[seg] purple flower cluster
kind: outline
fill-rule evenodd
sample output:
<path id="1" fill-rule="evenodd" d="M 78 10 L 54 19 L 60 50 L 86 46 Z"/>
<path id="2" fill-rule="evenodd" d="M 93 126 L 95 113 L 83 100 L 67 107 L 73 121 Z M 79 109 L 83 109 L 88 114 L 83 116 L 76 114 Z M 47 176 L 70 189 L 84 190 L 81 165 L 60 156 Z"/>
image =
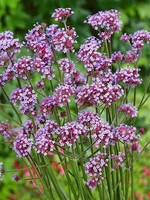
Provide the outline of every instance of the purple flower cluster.
<path id="1" fill-rule="evenodd" d="M 57 8 L 59 9 L 55 9 L 55 10 L 51 17 L 54 18 L 55 18 L 56 21 L 64 21 L 65 20 L 73 14 L 75 13 L 70 9 L 72 8 Z"/>
<path id="2" fill-rule="evenodd" d="M 32 139 L 27 137 L 27 135 L 23 134 L 19 134 L 16 138 L 16 139 L 13 143 L 13 148 L 15 152 L 16 152 L 18 157 L 24 157 L 28 156 L 31 150 L 33 143 Z"/>
<path id="3" fill-rule="evenodd" d="M 108 166 L 110 160 L 112 164 L 112 171 L 113 171 L 119 168 L 119 167 L 123 167 L 124 155 L 120 152 L 117 154 L 119 155 L 111 154 L 109 157 L 106 153 L 98 152 L 94 157 L 90 158 L 88 162 L 84 165 L 87 175 L 88 173 L 89 179 L 86 183 L 90 188 L 94 190 L 97 185 L 101 183 L 101 182 L 104 178 L 103 173 L 104 169 Z"/>
<path id="4" fill-rule="evenodd" d="M 59 85 L 55 90 L 55 91 L 52 96 L 45 97 L 41 102 L 39 106 L 41 113 L 46 114 L 47 114 L 52 111 L 53 108 L 59 106 L 61 107 L 65 105 L 70 102 L 70 96 L 74 94 L 74 89 L 71 85 L 67 85 L 68 84 L 64 85 Z"/>
<path id="5" fill-rule="evenodd" d="M 135 51 L 131 50 L 129 51 L 127 51 L 124 59 L 125 63 L 135 63 L 137 60 L 139 56 Z"/>
<path id="6" fill-rule="evenodd" d="M 111 128 L 108 123 L 102 121 L 102 119 L 96 114 L 91 111 L 87 111 L 89 110 L 79 113 L 79 117 L 78 115 L 79 121 L 80 123 L 87 127 L 87 130 L 91 132 L 90 133 L 91 138 L 94 138 L 96 148 L 97 147 L 98 147 L 101 143 L 104 148 L 109 145 L 110 145 L 113 138 L 113 134 L 111 130 Z"/>
<path id="7" fill-rule="evenodd" d="M 88 74 L 90 74 L 96 71 L 97 72 L 108 69 L 111 65 L 112 63 L 111 59 L 106 56 L 106 55 L 99 52 L 98 51 L 98 50 L 101 46 L 101 41 L 94 37 L 89 37 L 85 42 L 85 44 L 81 45 L 79 51 L 77 55 L 78 60 L 83 62 Z"/>
<path id="8" fill-rule="evenodd" d="M 128 68 L 124 68 L 120 70 L 117 70 L 115 74 L 116 76 L 116 80 L 118 81 L 122 81 L 124 83 L 131 85 L 133 87 L 134 87 L 141 84 L 141 79 L 139 77 L 139 71 L 141 71 L 137 68 L 136 68 L 126 67 Z"/>
<path id="9" fill-rule="evenodd" d="M 104 179 L 103 174 L 103 169 L 108 166 L 108 161 L 107 154 L 99 152 L 94 156 L 95 157 L 90 158 L 88 162 L 84 165 L 87 175 L 88 173 L 89 179 L 86 183 L 91 189 L 93 189 L 97 186 L 96 185 L 100 183 L 100 181 Z"/>
<path id="10" fill-rule="evenodd" d="M 50 114 L 54 106 L 55 106 L 54 102 L 53 98 L 54 100 L 53 96 L 49 96 L 44 98 L 43 98 L 39 105 L 39 109 L 42 114 L 45 115 Z"/>
<path id="11" fill-rule="evenodd" d="M 137 112 L 138 112 L 136 107 L 131 105 L 132 104 L 128 103 L 126 104 L 122 104 L 118 109 L 118 111 L 122 112 L 126 114 L 130 117 L 132 117 L 132 118 L 137 116 Z"/>
<path id="12" fill-rule="evenodd" d="M 81 86 L 76 89 L 76 102 L 80 105 L 87 105 L 89 106 L 96 105 L 99 103 L 103 103 L 107 106 L 109 106 L 114 102 L 118 101 L 123 94 L 123 90 L 120 85 L 116 84 L 111 84 L 111 83 L 106 85 L 106 83 L 102 83 L 104 82 L 102 80 L 98 78 L 90 85 Z"/>
<path id="13" fill-rule="evenodd" d="M 14 53 L 19 52 L 20 52 L 20 50 L 22 46 L 22 45 L 19 41 L 19 39 L 15 39 L 13 33 L 10 31 L 7 31 L 0 33 L 0 58 L 3 55 L 4 58 L 8 56 L 10 60 L 10 58 L 12 59 L 14 55 Z"/>
<path id="14" fill-rule="evenodd" d="M 9 123 L 5 123 L 7 122 L 3 123 L 0 123 L 0 134 L 2 134 L 6 140 L 8 138 L 11 136 L 10 127 Z"/>
<path id="15" fill-rule="evenodd" d="M 29 31 L 28 32 L 25 37 L 26 41 L 26 43 L 29 49 L 34 51 L 35 55 L 35 57 L 41 58 L 45 65 L 50 65 L 52 62 L 53 57 L 53 53 L 45 32 L 45 24 L 43 28 L 43 24 L 35 24 L 33 28 Z"/>
<path id="16" fill-rule="evenodd" d="M 68 53 L 66 52 L 73 51 L 74 53 L 74 49 L 73 45 L 76 43 L 75 37 L 76 39 L 77 35 L 74 28 L 70 29 L 71 28 L 66 28 L 68 29 L 62 28 L 63 29 L 58 28 L 54 35 L 52 37 L 52 45 L 53 45 L 55 50 L 59 52 L 62 51 L 64 53 Z"/>
<path id="17" fill-rule="evenodd" d="M 76 71 L 75 67 L 73 62 L 67 58 L 62 58 L 64 59 L 60 59 L 58 62 L 59 66 L 60 64 L 60 68 L 64 73 L 65 74 L 71 74 Z"/>
<path id="18" fill-rule="evenodd" d="M 58 106 L 62 106 L 70 102 L 70 98 L 69 97 L 74 94 L 74 88 L 72 86 L 68 85 L 62 85 L 58 86 L 55 90 L 55 91 L 53 95 L 53 99 L 55 100 L 55 104 Z"/>
<path id="19" fill-rule="evenodd" d="M 12 67 L 12 71 L 15 75 L 15 76 L 20 78 L 27 79 L 27 74 L 33 70 L 33 68 L 31 64 L 32 60 L 33 59 L 29 56 L 25 57 L 24 55 L 23 57 L 18 59 L 16 63 L 14 63 L 14 65 Z"/>
<path id="20" fill-rule="evenodd" d="M 122 61 L 123 57 L 123 55 L 119 50 L 118 52 L 114 52 L 111 56 L 111 59 L 113 63 L 119 62 Z"/>
<path id="21" fill-rule="evenodd" d="M 144 42 L 147 42 L 149 45 L 150 41 L 150 32 L 144 30 L 140 30 L 136 32 L 131 36 L 132 41 L 132 45 L 135 50 L 139 50 L 144 46 Z"/>
<path id="22" fill-rule="evenodd" d="M 119 12 L 116 10 L 112 10 L 108 11 L 100 11 L 97 13 L 88 17 L 86 22 L 92 26 L 95 30 L 99 30 L 97 29 L 101 28 L 106 31 L 114 33 L 119 31 L 120 29 L 121 22 L 119 18 Z"/>
<path id="23" fill-rule="evenodd" d="M 44 127 L 39 128 L 36 133 L 35 136 L 35 148 L 38 154 L 39 153 L 43 153 L 41 154 L 46 155 L 51 151 L 53 151 L 55 142 L 52 138 L 53 132 L 54 130 L 55 132 L 55 128 L 56 130 L 58 126 L 55 122 L 48 120 L 47 120 L 44 126 Z"/>
<path id="24" fill-rule="evenodd" d="M 71 146 L 78 140 L 78 139 L 80 135 L 86 135 L 87 131 L 87 128 L 81 124 L 75 121 L 71 121 L 73 122 L 69 122 L 65 124 L 63 125 L 65 126 L 60 127 L 56 130 L 56 134 L 58 135 L 60 139 L 59 142 L 61 146 L 66 146 L 64 145 Z"/>
<path id="25" fill-rule="evenodd" d="M 41 77 L 42 79 L 46 78 L 50 80 L 54 78 L 55 76 L 53 72 L 54 71 L 52 67 L 48 65 L 50 64 L 46 62 L 46 64 L 44 60 L 39 57 L 37 57 L 32 61 L 31 65 L 32 65 L 34 70 L 41 73 Z"/>
<path id="26" fill-rule="evenodd" d="M 118 127 L 114 128 L 113 133 L 114 131 L 114 136 L 115 140 L 124 142 L 128 144 L 133 144 L 131 143 L 136 142 L 140 140 L 140 139 L 139 135 L 136 135 L 136 129 L 135 127 L 124 124 L 120 124 Z"/>
<path id="27" fill-rule="evenodd" d="M 10 100 L 12 103 L 16 104 L 18 100 L 20 103 L 20 111 L 24 114 L 29 114 L 29 113 L 33 115 L 35 115 L 35 112 L 34 107 L 37 102 L 37 95 L 34 90 L 33 90 L 31 86 L 26 86 L 22 88 L 20 88 L 22 89 L 18 88 L 11 93 Z"/>
<path id="28" fill-rule="evenodd" d="M 22 133 L 28 135 L 30 135 L 34 133 L 34 125 L 32 121 L 33 120 L 27 120 L 23 122 L 22 125 L 23 126 L 22 129 Z"/>
<path id="29" fill-rule="evenodd" d="M 131 44 L 132 48 L 135 52 L 142 49 L 144 45 L 144 43 L 145 41 L 148 45 L 150 42 L 150 32 L 143 30 L 139 30 L 137 31 L 133 34 L 127 35 L 129 34 L 124 33 L 121 37 L 120 39 L 124 42 L 131 41 Z"/>
<path id="30" fill-rule="evenodd" d="M 95 30 L 99 30 L 100 31 L 99 35 L 102 41 L 106 40 L 110 40 L 111 35 L 114 33 L 118 32 L 120 30 L 121 22 L 119 16 L 119 12 L 116 10 L 110 10 L 108 11 L 100 11 L 97 13 L 93 15 L 87 17 L 87 20 L 85 22 L 91 25 Z"/>

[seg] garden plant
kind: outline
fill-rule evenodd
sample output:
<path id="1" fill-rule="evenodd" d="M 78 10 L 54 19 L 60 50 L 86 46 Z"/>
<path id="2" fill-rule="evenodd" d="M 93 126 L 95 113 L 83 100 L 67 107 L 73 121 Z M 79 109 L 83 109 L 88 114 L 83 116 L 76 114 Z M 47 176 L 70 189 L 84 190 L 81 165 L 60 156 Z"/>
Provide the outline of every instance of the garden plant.
<path id="1" fill-rule="evenodd" d="M 143 128 L 136 128 L 135 124 L 138 113 L 149 97 L 148 91 L 149 83 L 147 83 L 147 88 L 139 100 L 137 97 L 138 89 L 142 83 L 138 63 L 142 55 L 142 50 L 144 46 L 150 43 L 150 32 L 143 30 L 138 30 L 131 34 L 123 33 L 120 38 L 120 46 L 124 46 L 125 51 L 113 51 L 113 41 L 121 29 L 121 24 L 120 13 L 116 10 L 100 11 L 93 15 L 88 16 L 84 22 L 93 28 L 93 36 L 86 38 L 84 44 L 78 44 L 78 37 L 75 29 L 69 26 L 69 19 L 74 12 L 69 8 L 59 8 L 54 11 L 51 17 L 58 22 L 56 24 L 48 25 L 44 23 L 36 23 L 31 30 L 28 31 L 23 42 L 20 42 L 11 31 L 7 31 L 0 33 L 0 64 L 1 68 L 0 83 L 1 90 L 5 99 L 0 101 L 4 116 L 7 120 L 0 123 L 0 133 L 4 138 L 4 140 L 22 161 L 25 167 L 19 170 L 27 169 L 30 173 L 30 179 L 36 191 L 41 199 L 56 200 L 58 199 L 63 200 L 123 200 L 134 199 L 134 164 L 138 158 L 149 144 L 149 140 L 141 149 L 140 144 L 141 136 L 144 132 Z M 7 173 L 14 172 L 5 168 L 5 163 L 0 162 L 0 179 L 7 178 Z M 16 171 L 13 175 L 13 180 L 17 181 L 21 180 Z M 55 168 L 61 168 L 60 174 L 53 168 L 55 158 Z M 10 92 L 9 87 L 10 83 L 15 88 Z M 12 111 L 13 115 L 9 115 L 8 108 Z"/>

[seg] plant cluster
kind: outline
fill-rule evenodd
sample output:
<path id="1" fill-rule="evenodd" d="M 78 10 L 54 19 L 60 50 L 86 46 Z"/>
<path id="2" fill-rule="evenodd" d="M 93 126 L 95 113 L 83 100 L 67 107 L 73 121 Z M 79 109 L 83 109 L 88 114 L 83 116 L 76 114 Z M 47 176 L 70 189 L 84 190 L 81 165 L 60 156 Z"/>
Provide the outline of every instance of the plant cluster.
<path id="1" fill-rule="evenodd" d="M 81 44 L 78 51 L 73 47 L 77 42 L 77 34 L 75 30 L 67 24 L 67 20 L 74 12 L 69 8 L 57 8 L 52 15 L 55 20 L 62 23 L 64 27 L 59 27 L 58 24 L 47 25 L 44 23 L 34 25 L 33 29 L 29 30 L 23 43 L 16 39 L 11 31 L 6 31 L 0 34 L 0 65 L 3 70 L 0 76 L 0 85 L 1 89 L 15 113 L 17 120 L 8 116 L 8 121 L 0 123 L 0 132 L 16 153 L 18 157 L 25 161 L 28 169 L 34 168 L 38 178 L 31 177 L 35 183 L 37 189 L 43 199 L 59 199 L 63 200 L 72 199 L 94 199 L 94 198 L 115 200 L 133 198 L 134 192 L 133 183 L 134 179 L 133 174 L 133 164 L 142 151 L 139 144 L 141 131 L 136 129 L 134 125 L 138 112 L 148 98 L 145 93 L 139 102 L 136 98 L 137 88 L 142 82 L 140 75 L 140 70 L 137 65 L 140 58 L 144 44 L 150 42 L 150 32 L 141 30 L 129 35 L 125 33 L 120 38 L 122 42 L 128 44 L 128 49 L 124 54 L 120 51 L 113 52 L 112 45 L 114 34 L 121 30 L 121 23 L 120 14 L 117 10 L 102 11 L 87 17 L 86 23 L 92 26 L 97 32 L 97 36 L 91 36 L 86 39 L 84 44 Z M 58 155 L 59 163 L 63 168 L 65 176 L 63 177 L 66 181 L 67 189 L 62 188 L 57 174 L 53 171 L 50 160 L 50 154 Z M 18 86 L 9 95 L 6 90 L 7 84 L 14 81 Z M 31 55 L 18 56 L 24 47 Z M 5 172 L 2 163 L 1 162 L 0 173 L 1 180 Z M 15 174 L 12 179 L 19 181 L 19 177 Z M 43 191 L 39 188 L 37 182 L 43 186 Z"/>

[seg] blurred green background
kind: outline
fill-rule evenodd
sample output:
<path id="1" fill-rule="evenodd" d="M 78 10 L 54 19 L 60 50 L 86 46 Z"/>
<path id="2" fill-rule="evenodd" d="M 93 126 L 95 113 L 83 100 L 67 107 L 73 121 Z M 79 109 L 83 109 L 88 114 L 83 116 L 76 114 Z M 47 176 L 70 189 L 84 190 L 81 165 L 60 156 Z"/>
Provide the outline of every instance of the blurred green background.
<path id="1" fill-rule="evenodd" d="M 91 35 L 91 34 L 95 34 L 89 25 L 83 23 L 87 16 L 95 13 L 101 10 L 116 9 L 121 12 L 121 17 L 123 22 L 122 27 L 122 31 L 117 36 L 118 39 L 122 32 L 132 33 L 140 29 L 144 29 L 150 31 L 150 0 L 81 0 L 77 0 L 73 1 L 69 0 L 27 0 L 29 1 L 21 0 L 0 0 L 0 32 L 7 30 L 10 30 L 14 32 L 15 37 L 19 37 L 22 41 L 27 31 L 31 29 L 34 23 L 39 22 L 39 23 L 44 22 L 48 24 L 54 23 L 54 20 L 50 17 L 55 8 L 62 7 L 70 7 L 75 13 L 69 21 L 69 25 L 75 27 L 77 32 L 79 36 L 78 40 L 79 44 L 83 43 L 85 38 Z M 17 183 L 13 182 L 12 184 L 11 174 L 4 179 L 4 182 L 0 182 L 0 200 L 24 200 L 37 199 L 37 194 L 33 193 L 31 188 L 32 188 L 30 183 L 21 181 Z M 137 198 L 143 196 L 143 200 L 150 199 L 150 154 L 149 152 L 150 148 L 147 148 L 144 152 L 142 156 L 136 164 L 135 169 L 135 190 L 137 193 Z M 137 120 L 136 124 L 137 128 L 144 127 L 146 131 L 141 142 L 142 146 L 149 140 L 150 136 L 150 100 L 148 100 L 144 107 L 143 107 Z M 143 79 L 146 79 L 142 87 L 139 88 L 139 99 L 143 94 L 148 83 L 148 76 L 147 76 L 150 72 L 150 49 L 148 45 L 143 49 L 143 56 L 140 61 L 139 66 L 141 69 L 141 75 Z M 10 150 L 6 144 L 1 144 L 0 149 L 0 161 L 4 161 L 6 169 L 11 169 L 19 165 L 15 156 Z M 123 44 L 121 47 L 120 44 L 121 44 L 119 40 L 115 40 L 114 46 L 114 50 L 125 50 Z M 3 119 L 3 115 L 0 118 Z"/>

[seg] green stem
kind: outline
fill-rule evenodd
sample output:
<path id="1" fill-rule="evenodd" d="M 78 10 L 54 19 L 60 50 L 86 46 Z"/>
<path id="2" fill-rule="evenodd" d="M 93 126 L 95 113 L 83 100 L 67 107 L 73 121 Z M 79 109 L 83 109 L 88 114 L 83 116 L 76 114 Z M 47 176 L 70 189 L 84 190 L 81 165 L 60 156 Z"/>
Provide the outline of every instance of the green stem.
<path id="1" fill-rule="evenodd" d="M 66 109 L 67 114 L 68 118 L 68 121 L 72 121 L 72 119 L 70 111 L 69 104 L 67 102 Z"/>
<path id="2" fill-rule="evenodd" d="M 60 186 L 57 179 L 56 178 L 52 168 L 51 167 L 51 163 L 50 165 L 48 157 L 45 156 L 43 159 L 46 161 L 44 162 L 48 164 L 49 162 L 49 167 L 47 168 L 49 172 L 48 172 L 50 179 L 51 180 L 56 192 L 57 192 L 57 196 L 58 195 L 60 200 L 70 200 L 68 198 Z"/>
<path id="3" fill-rule="evenodd" d="M 134 172 L 133 164 L 131 164 L 131 171 L 130 169 L 131 173 L 131 200 L 134 200 L 134 183 L 133 170 Z M 131 158 L 131 162 L 133 162 L 133 154 L 132 152 Z"/>

